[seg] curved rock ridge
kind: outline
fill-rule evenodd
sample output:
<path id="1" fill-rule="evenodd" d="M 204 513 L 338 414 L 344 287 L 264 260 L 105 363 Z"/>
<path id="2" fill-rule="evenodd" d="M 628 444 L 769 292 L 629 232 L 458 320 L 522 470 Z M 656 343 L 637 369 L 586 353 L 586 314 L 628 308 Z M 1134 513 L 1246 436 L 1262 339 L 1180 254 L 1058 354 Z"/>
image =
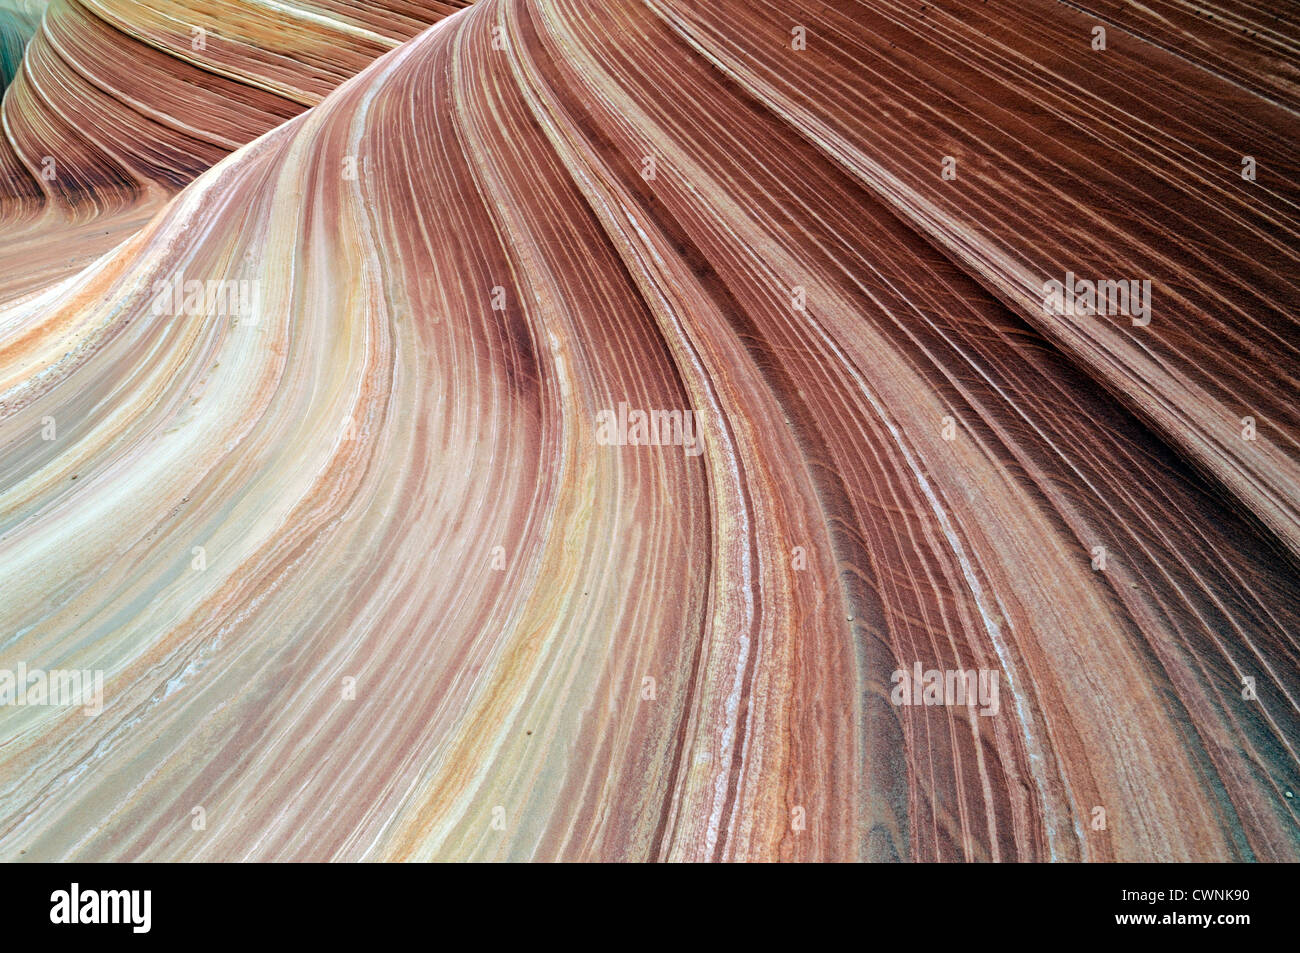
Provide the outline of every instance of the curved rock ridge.
<path id="1" fill-rule="evenodd" d="M 368 4 L 305 2 L 263 3 L 252 0 L 51 0 L 42 20 L 39 5 L 27 0 L 14 11 L 28 24 L 39 21 L 0 112 L 0 226 L 6 230 L 0 242 L 0 302 L 30 293 L 78 270 L 137 231 L 178 190 L 223 157 L 313 105 L 346 78 L 470 0 L 390 0 Z"/>
<path id="2" fill-rule="evenodd" d="M 0 91 L 4 90 L 16 75 L 26 45 L 36 31 L 47 0 L 0 0 Z"/>
<path id="3" fill-rule="evenodd" d="M 1300 633 L 1296 117 L 1276 95 L 1111 25 L 1097 50 L 1092 17 L 1062 4 L 826 2 L 483 0 L 424 31 L 198 177 L 110 256 L 0 311 L 0 700 L 6 670 L 101 672 L 103 696 L 73 704 L 0 704 L 0 858 L 39 860 L 1299 860 Z M 1120 313 L 1056 313 L 1046 283 L 1066 279 L 1080 309 L 1084 282 L 1124 282 L 1134 296 Z"/>
<path id="4" fill-rule="evenodd" d="M 73 205 L 102 206 L 105 195 L 135 195 L 147 182 L 178 188 L 225 155 L 314 104 L 345 79 L 441 17 L 466 5 L 467 0 L 394 0 L 368 4 L 288 2 L 271 5 L 245 0 L 52 0 L 4 104 L 5 138 L 32 182 L 12 175 L 9 186 L 35 193 L 34 182 Z"/>

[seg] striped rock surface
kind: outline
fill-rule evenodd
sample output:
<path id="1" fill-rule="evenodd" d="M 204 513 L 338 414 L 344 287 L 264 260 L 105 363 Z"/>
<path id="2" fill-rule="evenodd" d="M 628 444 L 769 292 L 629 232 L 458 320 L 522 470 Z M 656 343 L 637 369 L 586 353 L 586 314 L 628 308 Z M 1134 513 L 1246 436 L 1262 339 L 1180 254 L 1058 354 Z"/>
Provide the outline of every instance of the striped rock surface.
<path id="1" fill-rule="evenodd" d="M 103 64 L 102 107 L 55 112 L 94 143 L 119 135 L 135 145 L 70 159 L 87 174 L 67 204 L 99 215 L 145 180 L 165 190 L 158 212 L 90 266 L 0 310 L 0 667 L 103 672 L 103 707 L 0 706 L 0 855 L 6 859 L 389 860 L 1299 860 L 1300 510 L 1296 31 L 1282 4 L 1206 4 L 1231 30 L 1178 4 L 1008 2 L 483 0 L 407 40 L 335 2 L 296 24 L 293 79 L 276 78 L 275 32 L 250 27 L 199 67 L 175 45 L 132 63 Z M 1044 306 L 1045 282 L 1150 282 L 1145 312 L 1064 315 Z M 191 69 L 245 77 L 246 100 L 210 90 L 214 107 L 183 141 L 154 127 Z M 979 703 L 902 687 L 928 672 L 978 672 Z M 34 85 L 5 98 L 8 140 L 29 157 L 10 112 L 38 123 Z M 110 23 L 115 4 L 82 0 L 78 10 Z"/>
<path id="2" fill-rule="evenodd" d="M 304 2 L 267 3 L 243 0 L 0 0 L 0 69 L 7 84 L 0 112 L 0 304 L 37 290 L 78 271 L 134 234 L 184 185 L 231 152 L 315 104 L 342 81 L 469 0 L 384 0 L 378 3 Z M 16 44 L 24 59 L 8 84 L 9 48 Z"/>

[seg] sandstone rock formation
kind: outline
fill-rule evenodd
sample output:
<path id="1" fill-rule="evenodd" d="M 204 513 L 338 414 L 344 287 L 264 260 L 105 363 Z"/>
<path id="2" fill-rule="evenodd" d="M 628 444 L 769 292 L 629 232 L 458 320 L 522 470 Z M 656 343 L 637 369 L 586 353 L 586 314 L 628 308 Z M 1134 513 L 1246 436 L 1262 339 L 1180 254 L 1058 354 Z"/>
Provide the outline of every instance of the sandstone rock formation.
<path id="1" fill-rule="evenodd" d="M 1224 25 L 1152 4 L 865 0 L 484 0 L 456 13 L 439 4 L 321 2 L 258 19 L 245 3 L 54 0 L 4 101 L 0 174 L 0 491 L 0 666 L 103 672 L 103 708 L 0 705 L 0 857 L 32 859 L 369 860 L 1298 860 L 1300 653 L 1300 400 L 1297 31 L 1281 3 L 1206 5 Z M 929 703 L 896 687 L 915 672 L 983 672 L 1000 687 L 994 705 Z M 1045 286 L 1068 279 L 1129 292 L 1124 310 L 1065 314 L 1045 305 Z M 207 51 L 190 51 L 190 24 L 208 30 Z M 68 173 L 42 185 L 43 154 Z"/>

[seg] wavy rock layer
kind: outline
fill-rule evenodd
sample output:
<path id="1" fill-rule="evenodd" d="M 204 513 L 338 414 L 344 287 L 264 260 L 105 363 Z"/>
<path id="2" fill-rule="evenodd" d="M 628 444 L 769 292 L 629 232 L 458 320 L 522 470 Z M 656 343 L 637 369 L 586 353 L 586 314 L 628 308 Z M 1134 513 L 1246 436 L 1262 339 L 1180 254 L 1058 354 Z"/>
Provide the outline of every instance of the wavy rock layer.
<path id="1" fill-rule="evenodd" d="M 25 46 L 37 30 L 47 0 L 0 0 L 0 91 L 7 87 L 17 74 Z"/>
<path id="2" fill-rule="evenodd" d="M 9 19 L 36 31 L 0 110 L 0 226 L 7 231 L 0 253 L 0 304 L 76 272 L 135 232 L 177 191 L 226 155 L 315 104 L 347 77 L 470 0 L 390 0 L 368 4 L 287 2 L 270 5 L 252 0 L 51 0 L 41 20 L 42 2 L 23 0 L 8 19 L 0 7 L 0 25 Z"/>
<path id="3" fill-rule="evenodd" d="M 0 856 L 36 859 L 1298 860 L 1300 528 L 1295 117 L 1283 81 L 1245 62 L 1251 84 L 1143 26 L 1111 21 L 1106 50 L 1091 49 L 1093 17 L 1051 3 L 732 3 L 485 0 L 396 48 L 329 96 L 206 172 L 110 257 L 0 315 L 0 664 L 105 671 L 103 713 L 35 706 L 0 709 Z M 1064 275 L 1152 281 L 1151 321 L 1046 313 L 1041 285 Z M 1001 686 L 1000 708 L 896 703 L 896 671 L 992 672 Z M 251 283 L 257 306 L 245 313 L 155 314 L 156 288 L 177 279 Z M 689 411 L 703 444 L 609 445 L 609 409 Z M 1295 49 L 1283 24 L 1260 57 Z M 1236 64 L 1237 41 L 1210 49 Z"/>

